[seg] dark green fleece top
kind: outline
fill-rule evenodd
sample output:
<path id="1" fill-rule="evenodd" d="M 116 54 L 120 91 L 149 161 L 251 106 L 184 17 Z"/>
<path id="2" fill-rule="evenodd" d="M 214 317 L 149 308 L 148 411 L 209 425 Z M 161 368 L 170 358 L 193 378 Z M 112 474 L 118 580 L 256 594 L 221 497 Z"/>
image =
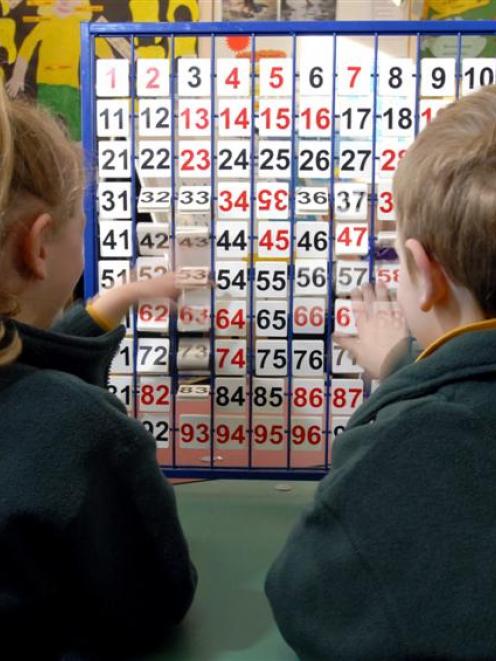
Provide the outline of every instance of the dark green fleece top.
<path id="1" fill-rule="evenodd" d="M 332 470 L 319 486 L 314 503 L 297 525 L 267 577 L 266 590 L 283 636 L 303 660 L 378 661 L 409 659 L 496 659 L 496 330 L 471 331 L 452 339 L 428 357 L 395 373 L 354 414 L 346 431 L 334 442 Z"/>
<path id="2" fill-rule="evenodd" d="M 79 305 L 74 307 L 50 333 L 18 324 L 23 343 L 23 353 L 16 363 L 0 370 L 0 657 L 9 661 L 55 659 L 66 650 L 76 650 L 98 659 L 124 658 L 156 648 L 182 618 L 191 603 L 196 583 L 196 573 L 190 562 L 187 546 L 178 520 L 174 494 L 156 464 L 154 440 L 137 421 L 128 418 L 122 404 L 104 389 L 110 362 L 123 335 L 123 327 L 105 334 Z"/>

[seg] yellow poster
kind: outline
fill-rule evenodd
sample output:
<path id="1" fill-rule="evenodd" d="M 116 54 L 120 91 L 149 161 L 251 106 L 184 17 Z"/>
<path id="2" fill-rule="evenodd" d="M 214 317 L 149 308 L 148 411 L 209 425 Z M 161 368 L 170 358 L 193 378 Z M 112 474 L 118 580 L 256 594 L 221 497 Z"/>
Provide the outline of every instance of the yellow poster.
<path id="1" fill-rule="evenodd" d="M 469 11 L 487 6 L 491 3 L 491 0 L 427 0 L 425 14 L 431 13 L 431 18 L 440 19 L 446 19 L 450 17 L 459 15 Z"/>

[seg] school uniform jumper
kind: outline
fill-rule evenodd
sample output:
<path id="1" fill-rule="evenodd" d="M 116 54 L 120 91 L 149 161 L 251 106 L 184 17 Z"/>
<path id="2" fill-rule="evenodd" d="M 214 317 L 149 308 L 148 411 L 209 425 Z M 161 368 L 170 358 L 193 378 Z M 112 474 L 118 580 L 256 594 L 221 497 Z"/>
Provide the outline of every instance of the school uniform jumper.
<path id="1" fill-rule="evenodd" d="M 81 306 L 75 306 L 50 333 L 17 323 L 23 342 L 23 353 L 16 363 L 0 370 L 0 659 L 56 659 L 63 651 L 78 650 L 99 659 L 123 658 L 153 649 L 163 641 L 189 608 L 197 583 L 177 514 L 174 493 L 157 466 L 155 441 L 138 422 L 127 417 L 124 406 L 104 388 L 112 358 L 124 334 L 123 326 L 105 334 Z"/>
<path id="2" fill-rule="evenodd" d="M 296 526 L 267 576 L 266 591 L 282 634 L 301 659 L 339 661 L 419 659 L 496 659 L 496 324 L 494 320 L 475 325 L 478 329 L 455 336 L 423 359 L 396 372 L 354 414 L 345 432 L 335 440 L 331 470 L 319 485 L 314 502 Z"/>

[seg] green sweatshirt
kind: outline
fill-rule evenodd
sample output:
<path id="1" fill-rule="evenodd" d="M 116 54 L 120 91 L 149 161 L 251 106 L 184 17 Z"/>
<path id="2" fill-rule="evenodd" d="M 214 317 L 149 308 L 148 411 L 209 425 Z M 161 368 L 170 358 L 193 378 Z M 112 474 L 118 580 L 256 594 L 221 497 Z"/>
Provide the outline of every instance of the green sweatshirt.
<path id="1" fill-rule="evenodd" d="M 154 440 L 137 421 L 128 418 L 120 402 L 104 389 L 110 362 L 124 333 L 122 327 L 104 334 L 81 306 L 75 306 L 51 333 L 18 324 L 24 351 L 15 365 L 0 369 L 0 658 L 12 661 L 55 659 L 68 650 L 76 650 L 97 659 L 121 659 L 150 650 L 161 644 L 188 609 L 196 586 L 196 573 L 190 561 L 187 547 L 178 519 L 174 495 L 156 463 Z"/>
<path id="2" fill-rule="evenodd" d="M 448 341 L 430 356 L 395 373 L 354 414 L 346 431 L 334 442 L 332 470 L 320 484 L 314 502 L 293 531 L 267 577 L 266 590 L 282 634 L 303 660 L 378 661 L 409 659 L 496 659 L 496 330 L 470 331 Z"/>

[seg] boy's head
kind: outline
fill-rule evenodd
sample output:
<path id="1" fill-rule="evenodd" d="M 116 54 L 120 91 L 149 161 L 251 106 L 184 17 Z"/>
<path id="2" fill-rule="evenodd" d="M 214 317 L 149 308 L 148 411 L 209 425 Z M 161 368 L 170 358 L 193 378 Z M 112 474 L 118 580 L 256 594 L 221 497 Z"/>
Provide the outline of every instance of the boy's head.
<path id="1" fill-rule="evenodd" d="M 399 299 L 413 333 L 424 345 L 458 325 L 486 317 L 496 317 L 496 87 L 486 87 L 441 111 L 434 121 L 421 132 L 400 163 L 393 183 L 397 212 L 399 250 L 401 263 Z"/>
<path id="2" fill-rule="evenodd" d="M 23 101 L 10 101 L 0 85 L 0 315 L 11 315 L 20 311 L 20 318 L 41 326 L 49 325 L 59 310 L 68 299 L 82 271 L 82 234 L 84 219 L 82 210 L 83 172 L 80 148 L 69 140 L 62 125 L 45 110 Z M 32 317 L 26 317 L 27 310 Z"/>

